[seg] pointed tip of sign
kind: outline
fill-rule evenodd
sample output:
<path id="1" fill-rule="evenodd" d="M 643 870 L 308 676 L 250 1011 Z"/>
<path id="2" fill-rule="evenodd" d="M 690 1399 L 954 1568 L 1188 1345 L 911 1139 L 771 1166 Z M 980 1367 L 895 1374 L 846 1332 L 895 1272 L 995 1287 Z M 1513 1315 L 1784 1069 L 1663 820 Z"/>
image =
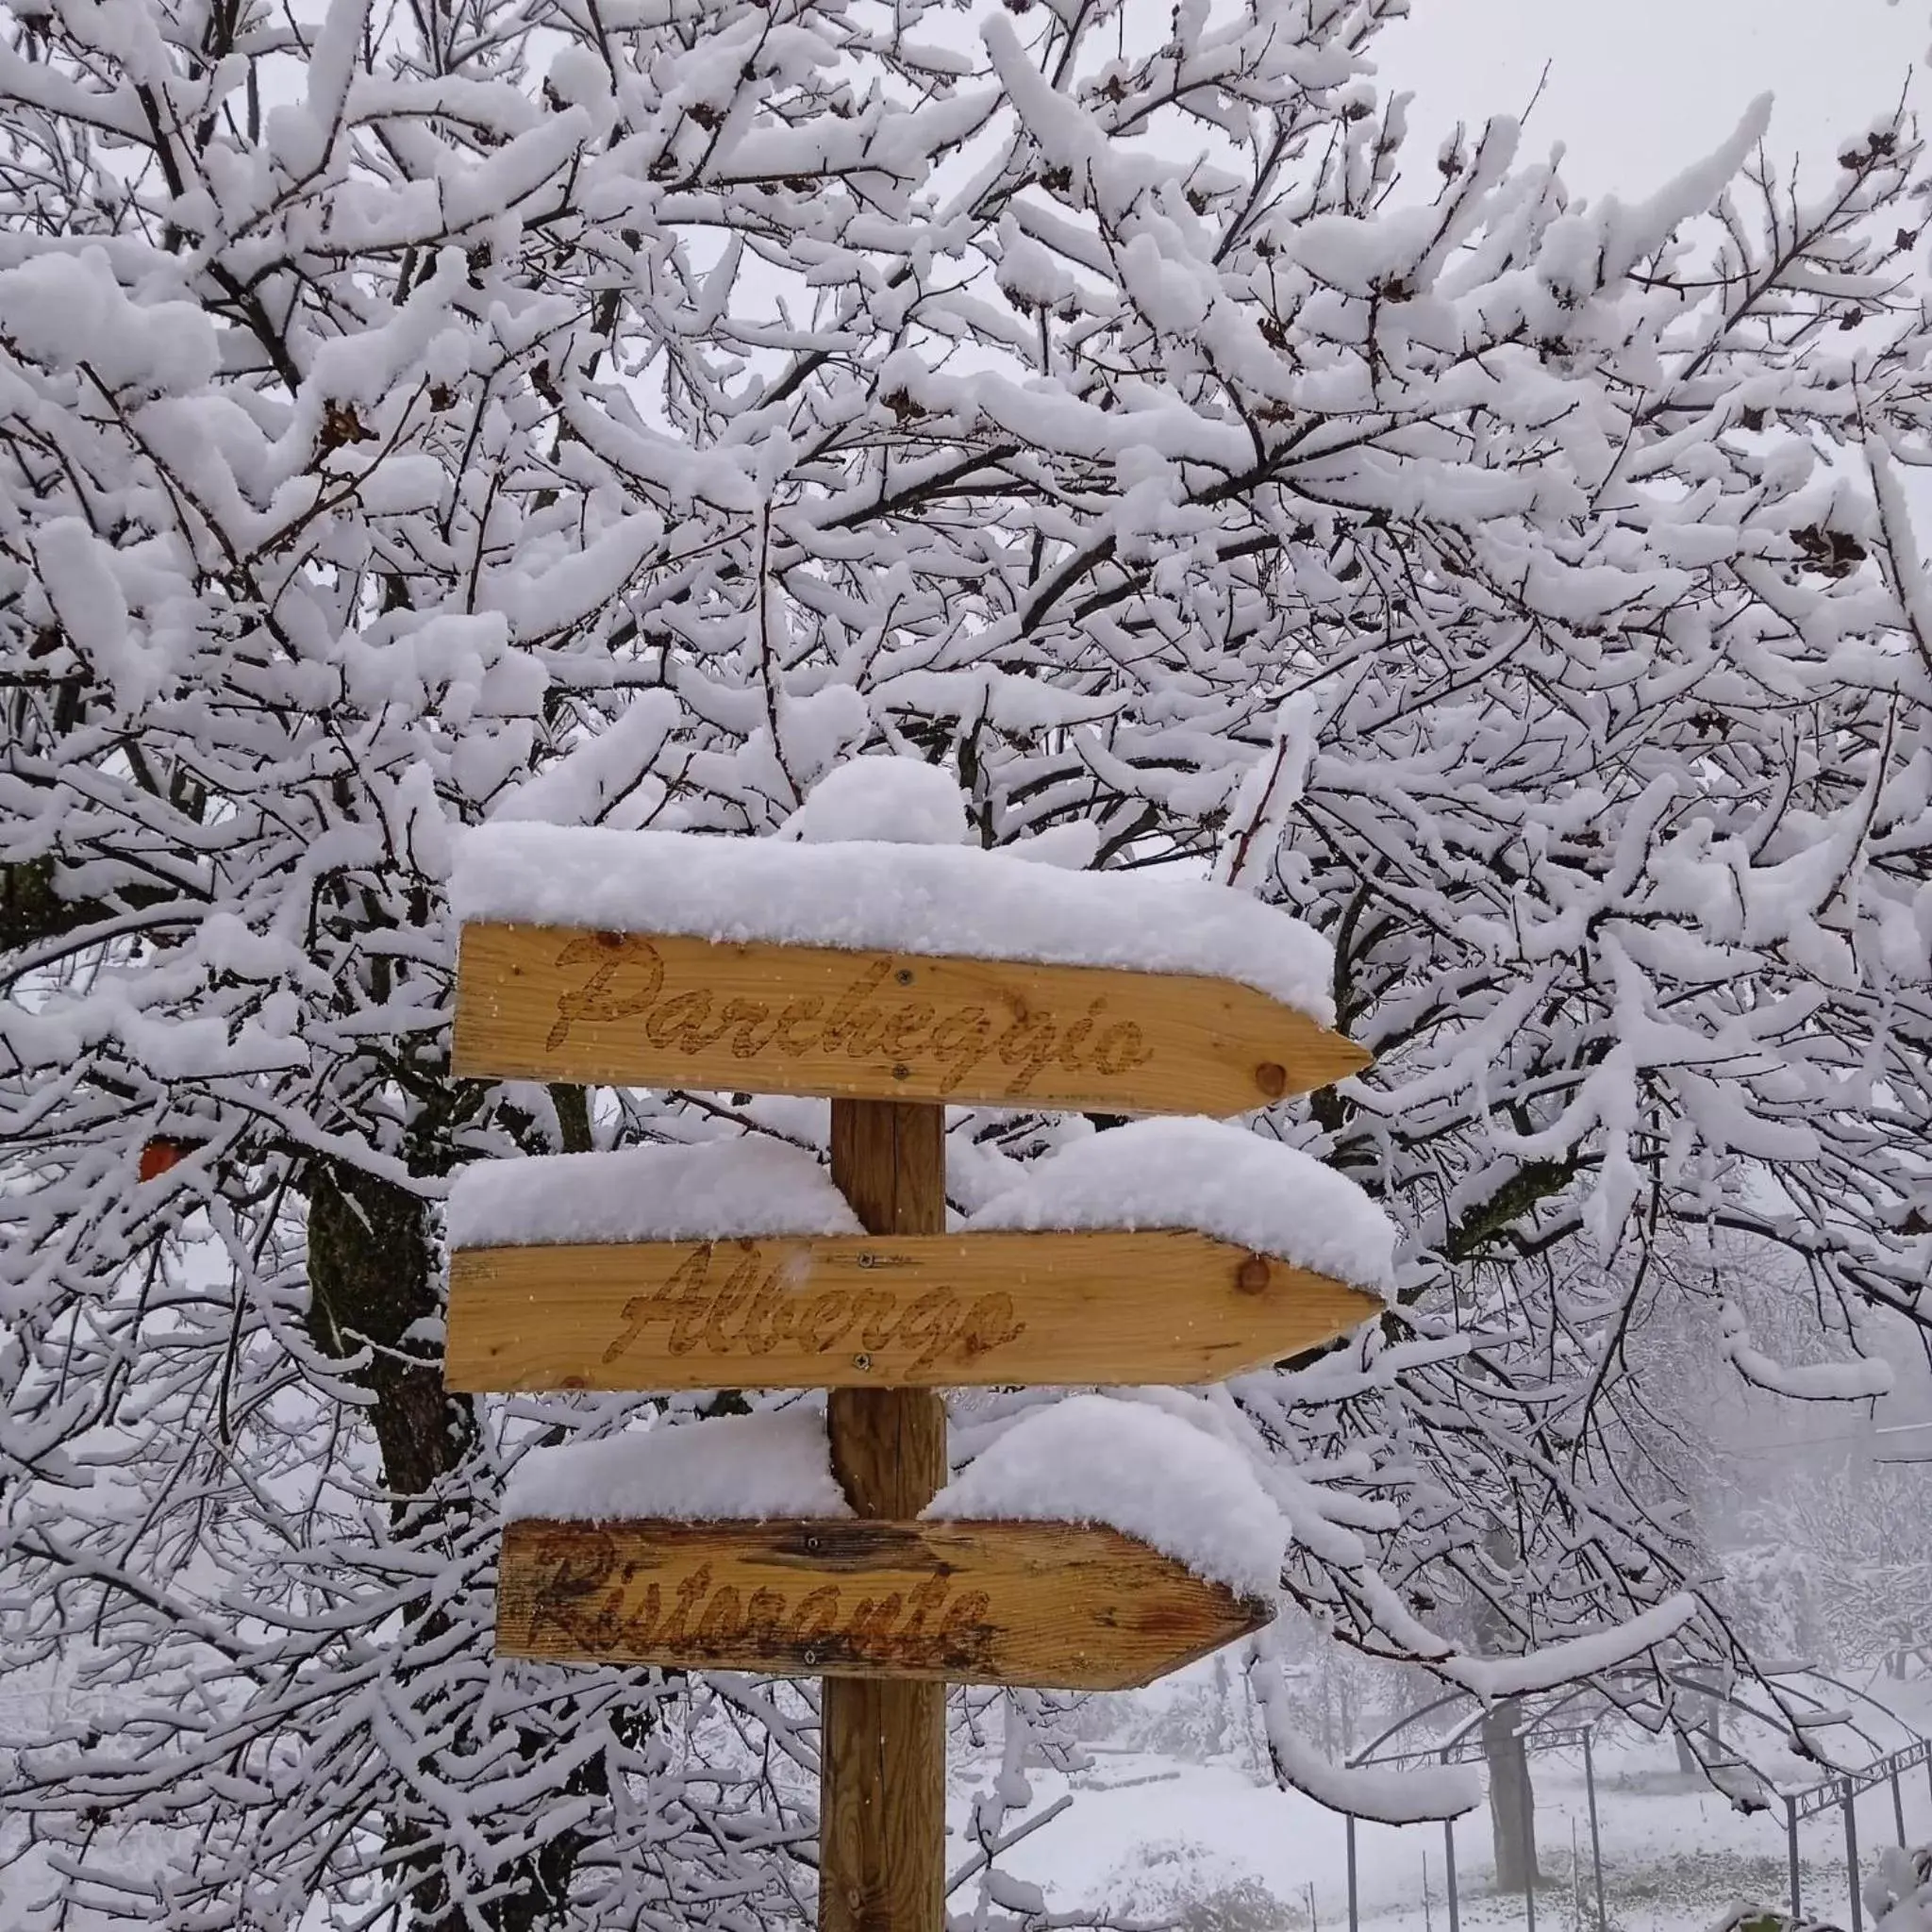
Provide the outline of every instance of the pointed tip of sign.
<path id="1" fill-rule="evenodd" d="M 1268 1105 L 1292 1095 L 1317 1091 L 1361 1073 L 1374 1064 L 1374 1056 L 1360 1044 L 1333 1030 L 1303 1021 L 1306 1031 L 1293 1041 L 1282 1059 L 1267 1058 L 1254 1064 L 1252 1075 L 1255 1087 Z"/>
<path id="2" fill-rule="evenodd" d="M 1359 1042 L 1340 1034 L 1335 1036 L 1341 1043 L 1337 1058 L 1349 1061 L 1348 1074 L 1340 1077 L 1346 1077 L 1364 1072 L 1375 1063 L 1375 1056 Z"/>

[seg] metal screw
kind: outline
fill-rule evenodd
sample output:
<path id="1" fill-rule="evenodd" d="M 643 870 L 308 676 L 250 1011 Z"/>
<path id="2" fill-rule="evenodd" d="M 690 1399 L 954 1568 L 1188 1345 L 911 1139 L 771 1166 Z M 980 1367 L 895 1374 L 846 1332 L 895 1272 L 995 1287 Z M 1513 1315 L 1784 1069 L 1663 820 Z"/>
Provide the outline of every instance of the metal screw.
<path id="1" fill-rule="evenodd" d="M 900 968 L 895 974 L 896 982 L 901 985 L 909 985 L 913 983 L 915 974 L 912 970 L 908 968 Z"/>
<path id="2" fill-rule="evenodd" d="M 911 1070 L 905 1064 L 895 1064 L 892 1069 L 892 1074 L 895 1079 L 902 1080 L 909 1078 Z"/>
<path id="3" fill-rule="evenodd" d="M 817 1552 L 821 1545 L 821 1539 L 814 1535 L 808 1535 L 805 1541 L 805 1546 L 808 1552 Z"/>
<path id="4" fill-rule="evenodd" d="M 872 1359 L 869 1354 L 859 1353 L 854 1357 L 853 1361 L 856 1368 L 861 1371 L 870 1371 L 872 1364 Z"/>
<path id="5" fill-rule="evenodd" d="M 875 1256 L 869 1252 L 862 1252 L 858 1257 L 858 1265 L 863 1269 L 870 1269 L 876 1265 Z"/>
<path id="6" fill-rule="evenodd" d="M 818 1661 L 819 1653 L 815 1647 L 806 1647 L 802 1653 L 802 1661 L 808 1666 L 815 1666 Z"/>

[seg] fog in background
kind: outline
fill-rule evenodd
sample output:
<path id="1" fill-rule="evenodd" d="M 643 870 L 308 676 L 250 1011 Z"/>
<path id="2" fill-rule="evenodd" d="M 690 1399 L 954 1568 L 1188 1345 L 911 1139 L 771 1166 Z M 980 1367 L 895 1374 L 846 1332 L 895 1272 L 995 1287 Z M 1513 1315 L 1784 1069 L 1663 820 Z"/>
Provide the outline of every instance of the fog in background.
<path id="1" fill-rule="evenodd" d="M 1549 70 L 1525 130 L 1524 154 L 1540 158 L 1561 143 L 1566 179 L 1585 194 L 1644 195 L 1730 134 L 1753 98 L 1768 91 L 1776 96 L 1768 146 L 1780 162 L 1802 154 L 1806 176 L 1824 185 L 1836 143 L 1890 108 L 1903 92 L 1922 107 L 1927 99 L 1921 69 L 1932 38 L 1932 10 L 1921 0 L 1891 7 L 1883 0 L 1412 0 L 1412 16 L 1376 43 L 1383 85 L 1414 93 L 1410 126 L 1429 156 L 1460 119 L 1474 125 L 1491 114 L 1522 115 Z"/>

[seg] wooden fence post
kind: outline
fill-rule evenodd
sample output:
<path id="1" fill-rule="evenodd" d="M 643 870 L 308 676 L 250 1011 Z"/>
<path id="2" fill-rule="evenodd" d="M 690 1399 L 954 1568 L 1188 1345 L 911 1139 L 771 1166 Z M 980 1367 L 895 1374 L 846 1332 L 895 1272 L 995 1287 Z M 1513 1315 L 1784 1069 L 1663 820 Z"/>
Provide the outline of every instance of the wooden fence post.
<path id="1" fill-rule="evenodd" d="M 820 1932 L 939 1932 L 943 1923 L 945 1722 L 944 1683 L 828 1677 L 822 1684 Z M 834 1099 L 831 1104 L 831 1173 L 866 1231 L 882 1235 L 942 1233 L 945 1214 L 944 1108 L 941 1105 Z M 942 1397 L 922 1389 L 832 1389 L 827 1399 L 831 1465 L 858 1516 L 914 1519 L 946 1479 L 946 1420 Z"/>

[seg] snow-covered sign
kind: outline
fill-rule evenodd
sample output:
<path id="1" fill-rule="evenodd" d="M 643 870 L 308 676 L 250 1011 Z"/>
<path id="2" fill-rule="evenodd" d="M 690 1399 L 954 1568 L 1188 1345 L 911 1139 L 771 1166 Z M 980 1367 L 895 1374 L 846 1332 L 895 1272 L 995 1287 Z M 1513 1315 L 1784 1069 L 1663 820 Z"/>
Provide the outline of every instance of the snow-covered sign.
<path id="1" fill-rule="evenodd" d="M 1128 874 L 1075 874 L 976 848 L 863 841 L 841 845 L 510 824 L 484 826 L 461 841 L 452 895 L 463 922 L 454 1046 L 458 1073 L 514 1078 L 1155 1113 L 1238 1114 L 1361 1071 L 1369 1056 L 1332 1030 L 1332 959 L 1325 942 L 1300 922 L 1227 886 Z"/>
<path id="2" fill-rule="evenodd" d="M 448 1200 L 452 1282 L 446 1380 L 459 1390 L 829 1388 L 825 1424 L 809 1409 L 726 1418 L 528 1457 L 512 1481 L 498 1572 L 498 1650 L 538 1658 L 1078 1689 L 1142 1684 L 1268 1622 L 1285 1557 L 1285 1519 L 1236 1451 L 1154 1407 L 1077 1396 L 1013 1428 L 946 1485 L 941 1385 L 1208 1381 L 1335 1338 L 1375 1314 L 1391 1283 L 1394 1228 L 1355 1184 L 1297 1151 L 1211 1118 L 1138 1122 L 1071 1142 L 953 1226 L 946 1211 L 944 1102 L 1210 1115 L 1243 1112 L 1358 1071 L 1367 1057 L 1332 1029 L 1332 958 L 1307 926 L 1224 885 L 1066 872 L 972 847 L 953 781 L 917 759 L 860 759 L 814 789 L 782 841 L 493 824 L 464 837 L 451 891 L 462 922 L 453 1063 L 462 1074 L 830 1096 L 832 1161 L 758 1139 L 530 1158 L 467 1170 Z M 855 1866 L 875 1876 L 891 1840 L 939 1841 L 933 1727 L 909 1708 L 851 1727 L 826 1704 L 827 1791 L 866 1790 L 858 1817 L 882 1804 L 878 1749 L 926 1793 Z"/>
<path id="3" fill-rule="evenodd" d="M 1293 1149 L 1222 1122 L 1146 1122 L 1095 1136 L 1035 1165 L 1024 1185 L 991 1200 L 958 1233 L 868 1237 L 821 1164 L 807 1152 L 757 1139 L 547 1158 L 468 1169 L 452 1189 L 447 1225 L 452 1253 L 446 1381 L 465 1391 L 942 1386 L 1214 1381 L 1337 1338 L 1378 1312 L 1390 1279 L 1394 1227 L 1354 1183 Z"/>
<path id="4" fill-rule="evenodd" d="M 910 1521 L 867 1521 L 855 1514 L 835 1474 L 826 1418 L 807 1405 L 625 1432 L 609 1440 L 528 1451 L 510 1475 L 499 1577 L 499 1649 L 532 1657 L 1111 1690 L 1141 1685 L 1263 1624 L 1273 1616 L 1287 1538 L 1286 1522 L 1241 1451 L 1152 1403 L 1083 1394 L 1016 1419 Z"/>

